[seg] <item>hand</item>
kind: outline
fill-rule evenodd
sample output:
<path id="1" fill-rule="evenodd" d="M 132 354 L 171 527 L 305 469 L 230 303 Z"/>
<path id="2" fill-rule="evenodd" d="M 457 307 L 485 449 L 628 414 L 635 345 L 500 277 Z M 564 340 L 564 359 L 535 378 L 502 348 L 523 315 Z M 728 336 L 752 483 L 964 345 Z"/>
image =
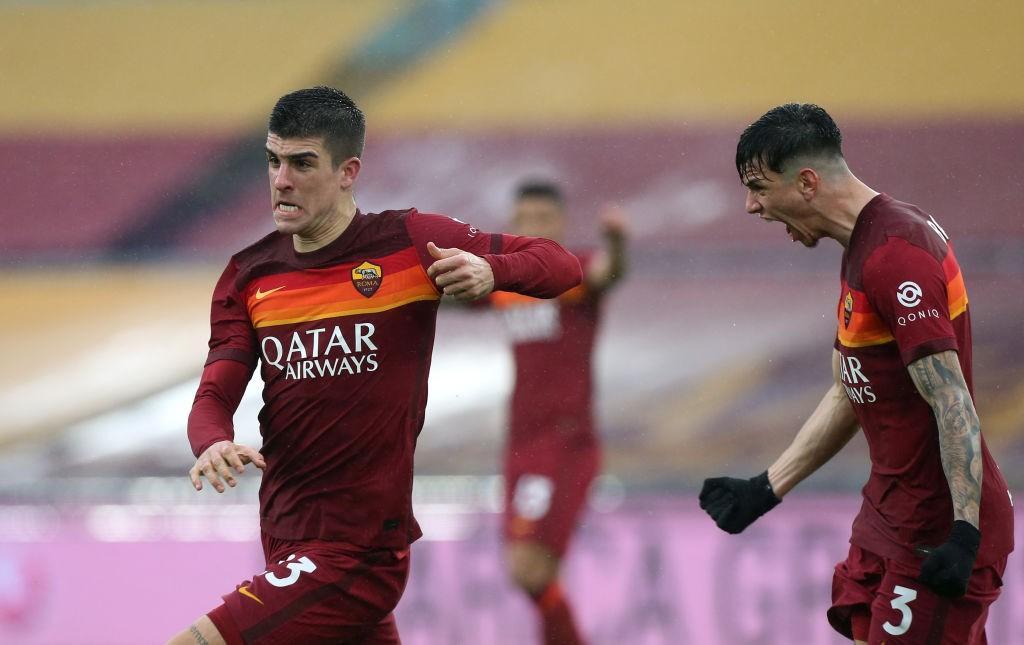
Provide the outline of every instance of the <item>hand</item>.
<path id="1" fill-rule="evenodd" d="M 918 580 L 925 584 L 938 594 L 947 597 L 962 597 L 966 592 L 980 543 L 980 531 L 968 522 L 961 520 L 956 520 L 949 537 L 945 543 L 933 549 L 918 548 L 918 552 L 925 555 Z"/>
<path id="2" fill-rule="evenodd" d="M 602 209 L 599 217 L 602 233 L 607 237 L 624 238 L 628 236 L 629 230 L 628 217 L 625 211 L 619 205 L 608 203 Z"/>
<path id="3" fill-rule="evenodd" d="M 493 292 L 494 284 L 493 270 L 486 260 L 474 254 L 459 249 L 438 247 L 430 241 L 427 246 L 429 252 L 436 260 L 427 270 L 428 276 L 435 281 L 436 286 L 446 295 L 450 295 L 459 301 L 472 301 Z"/>
<path id="4" fill-rule="evenodd" d="M 265 469 L 266 465 L 263 456 L 253 448 L 232 442 L 228 440 L 224 440 L 211 445 L 200 455 L 195 464 L 188 473 L 193 485 L 197 491 L 202 490 L 202 484 L 201 477 L 205 477 L 219 493 L 223 493 L 225 489 L 221 477 L 231 487 L 236 486 L 236 480 L 231 470 L 231 466 L 239 475 L 245 471 L 244 464 L 251 463 L 261 470 Z"/>
<path id="5" fill-rule="evenodd" d="M 699 498 L 701 506 L 714 520 L 719 528 L 731 534 L 740 533 L 758 518 L 779 504 L 781 500 L 773 493 L 766 471 L 759 476 L 749 479 L 740 479 L 725 477 L 705 479 Z"/>

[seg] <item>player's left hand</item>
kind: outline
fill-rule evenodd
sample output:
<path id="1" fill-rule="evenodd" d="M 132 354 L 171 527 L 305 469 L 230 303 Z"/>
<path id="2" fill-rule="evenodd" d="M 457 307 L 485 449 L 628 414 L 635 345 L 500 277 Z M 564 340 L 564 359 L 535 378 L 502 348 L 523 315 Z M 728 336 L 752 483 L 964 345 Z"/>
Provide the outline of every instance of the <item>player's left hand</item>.
<path id="1" fill-rule="evenodd" d="M 939 595 L 949 597 L 962 597 L 966 592 L 980 543 L 980 531 L 968 522 L 961 520 L 956 520 L 949 537 L 945 543 L 933 549 L 919 549 L 919 552 L 926 554 L 918 580 L 928 586 Z"/>
<path id="2" fill-rule="evenodd" d="M 494 279 L 492 267 L 485 259 L 471 253 L 455 248 L 440 248 L 430 241 L 426 247 L 436 261 L 428 268 L 427 273 L 443 293 L 463 302 L 475 300 L 492 292 L 494 288 Z"/>

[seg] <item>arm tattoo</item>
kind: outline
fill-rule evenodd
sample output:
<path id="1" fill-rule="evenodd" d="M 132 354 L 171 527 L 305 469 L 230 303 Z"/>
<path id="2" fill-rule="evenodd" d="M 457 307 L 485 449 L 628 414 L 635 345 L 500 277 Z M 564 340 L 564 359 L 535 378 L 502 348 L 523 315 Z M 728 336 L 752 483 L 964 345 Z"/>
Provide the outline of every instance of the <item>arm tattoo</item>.
<path id="1" fill-rule="evenodd" d="M 908 366 L 911 377 L 921 395 L 931 406 L 937 422 L 941 462 L 949 485 L 955 520 L 964 520 L 978 527 L 983 471 L 980 437 L 980 423 L 960 368 L 956 352 L 949 350 L 917 360 Z"/>
<path id="2" fill-rule="evenodd" d="M 196 641 L 197 645 L 209 645 L 209 641 L 203 636 L 195 624 L 190 626 L 190 632 Z"/>

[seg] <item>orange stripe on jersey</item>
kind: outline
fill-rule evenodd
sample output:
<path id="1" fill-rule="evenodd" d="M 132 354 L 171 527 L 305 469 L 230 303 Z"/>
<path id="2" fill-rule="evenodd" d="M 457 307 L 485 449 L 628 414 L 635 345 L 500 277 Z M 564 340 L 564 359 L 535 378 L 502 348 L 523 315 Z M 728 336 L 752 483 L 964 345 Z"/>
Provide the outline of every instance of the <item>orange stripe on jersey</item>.
<path id="1" fill-rule="evenodd" d="M 256 328 L 313 321 L 328 318 L 381 312 L 418 301 L 439 300 L 439 293 L 420 264 L 415 249 L 408 249 L 382 259 L 346 263 L 325 269 L 278 274 L 257 280 L 246 289 L 249 294 L 247 301 L 251 320 Z M 370 279 L 360 289 L 355 285 L 359 269 L 363 269 L 368 264 Z"/>
<path id="2" fill-rule="evenodd" d="M 491 302 L 494 307 L 498 309 L 505 309 L 511 307 L 521 306 L 533 304 L 539 302 L 541 299 L 512 292 L 496 291 L 491 294 Z M 569 304 L 573 304 L 581 301 L 587 296 L 587 290 L 584 284 L 580 284 L 558 296 L 555 300 L 561 301 Z"/>
<path id="3" fill-rule="evenodd" d="M 966 289 L 961 270 L 951 248 L 947 254 L 942 264 L 947 284 L 947 294 L 949 315 L 951 320 L 959 316 L 967 309 L 968 301 Z"/>
<path id="4" fill-rule="evenodd" d="M 529 305 L 538 302 L 540 299 L 513 292 L 496 291 L 491 294 L 491 300 L 492 304 L 495 308 L 502 309 L 519 306 Z"/>
<path id="5" fill-rule="evenodd" d="M 895 340 L 886 325 L 871 308 L 865 295 L 861 292 L 845 288 L 838 309 L 838 339 L 841 344 L 848 347 L 863 347 L 884 344 Z M 849 313 L 848 323 L 846 317 L 847 312 L 844 304 L 848 294 L 852 295 L 852 309 Z"/>

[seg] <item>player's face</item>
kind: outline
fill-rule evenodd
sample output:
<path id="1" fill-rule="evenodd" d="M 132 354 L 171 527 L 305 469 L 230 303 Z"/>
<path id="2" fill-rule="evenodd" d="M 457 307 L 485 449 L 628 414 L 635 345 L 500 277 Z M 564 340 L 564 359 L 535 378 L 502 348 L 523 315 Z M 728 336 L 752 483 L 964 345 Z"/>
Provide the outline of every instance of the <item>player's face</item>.
<path id="1" fill-rule="evenodd" d="M 545 197 L 524 197 L 516 201 L 513 219 L 513 227 L 517 235 L 545 238 L 560 242 L 564 234 L 564 214 L 562 206 L 556 201 Z"/>
<path id="2" fill-rule="evenodd" d="M 301 235 L 315 229 L 322 221 L 338 211 L 342 203 L 346 188 L 351 185 L 345 174 L 346 163 L 335 168 L 330 154 L 321 138 L 294 138 L 284 139 L 270 132 L 267 138 L 266 146 L 273 216 L 277 228 L 281 233 Z"/>
<path id="3" fill-rule="evenodd" d="M 746 212 L 759 216 L 762 220 L 770 222 L 777 221 L 785 224 L 787 233 L 794 242 L 799 242 L 808 247 L 816 246 L 821 236 L 810 223 L 814 220 L 814 212 L 808 208 L 806 200 L 798 188 L 796 180 L 770 170 L 766 170 L 755 173 L 751 172 L 746 175 L 743 183 L 747 187 Z"/>

